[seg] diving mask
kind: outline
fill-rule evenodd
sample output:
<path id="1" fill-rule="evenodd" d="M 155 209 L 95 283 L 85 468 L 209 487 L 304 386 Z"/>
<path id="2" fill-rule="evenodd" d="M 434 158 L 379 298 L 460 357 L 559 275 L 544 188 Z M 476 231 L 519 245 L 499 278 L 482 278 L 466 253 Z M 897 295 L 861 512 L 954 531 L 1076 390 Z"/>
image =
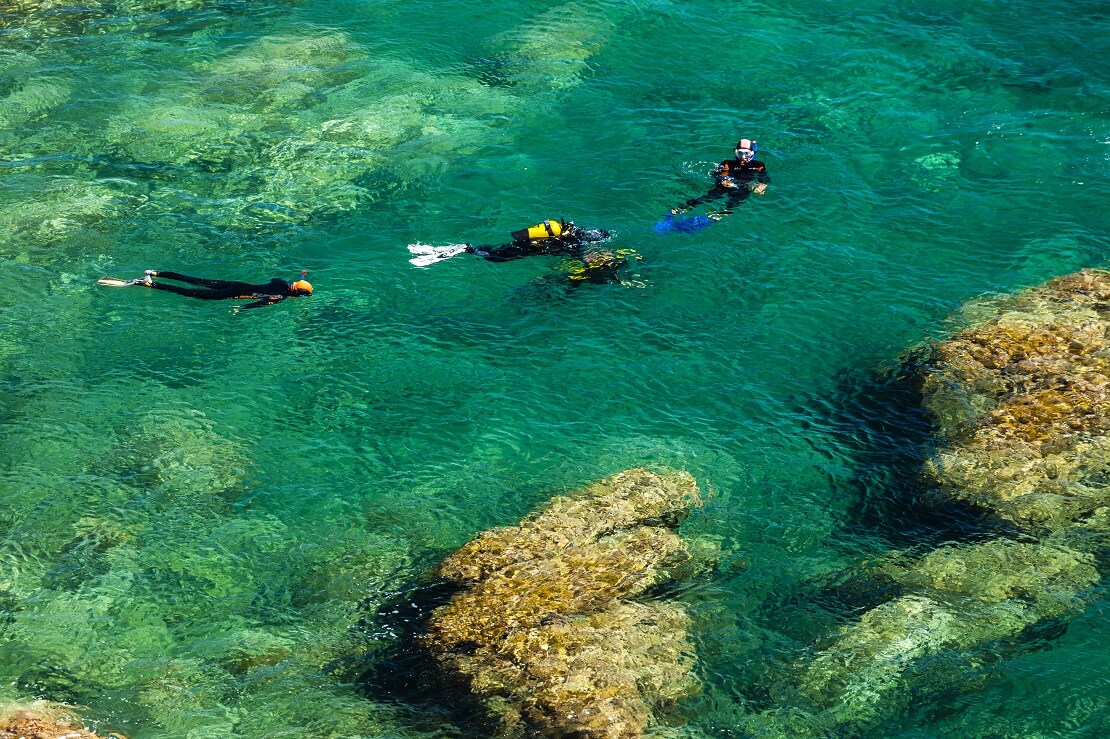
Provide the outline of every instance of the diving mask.
<path id="1" fill-rule="evenodd" d="M 737 158 L 746 163 L 752 159 L 758 150 L 758 144 L 754 141 L 746 139 L 742 139 L 737 145 L 735 149 L 735 153 Z"/>

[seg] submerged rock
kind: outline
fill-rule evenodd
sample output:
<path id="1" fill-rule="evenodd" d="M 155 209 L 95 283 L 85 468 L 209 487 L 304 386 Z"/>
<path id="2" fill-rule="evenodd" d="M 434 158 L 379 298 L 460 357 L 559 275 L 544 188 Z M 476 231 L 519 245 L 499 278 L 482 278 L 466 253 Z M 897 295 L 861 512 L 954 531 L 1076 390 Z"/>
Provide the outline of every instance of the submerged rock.
<path id="1" fill-rule="evenodd" d="M 799 679 L 799 691 L 806 702 L 819 709 L 816 726 L 861 725 L 905 702 L 931 668 L 930 659 L 943 663 L 1003 639 L 1013 638 L 1038 622 L 1075 613 L 1085 602 L 1082 593 L 1100 579 L 1092 555 L 1047 543 L 1018 543 L 1005 539 L 976 545 L 943 547 L 903 567 L 890 568 L 889 574 L 906 587 L 908 594 L 867 611 L 859 621 L 843 628 L 833 641 L 804 666 Z"/>
<path id="2" fill-rule="evenodd" d="M 423 644 L 444 670 L 461 678 L 498 723 L 502 735 L 533 733 L 548 736 L 635 737 L 656 723 L 655 709 L 697 691 L 693 647 L 686 636 L 690 619 L 677 604 L 631 600 L 656 585 L 669 581 L 692 559 L 684 541 L 669 530 L 701 502 L 694 479 L 687 474 L 633 469 L 595 483 L 577 495 L 557 498 L 517 526 L 487 531 L 446 559 L 440 569 L 441 576 L 465 585 L 465 589 L 434 613 Z"/>
<path id="3" fill-rule="evenodd" d="M 1075 524 L 1110 502 L 1110 272 L 1084 270 L 1022 293 L 995 306 L 975 306 L 975 311 L 988 317 L 937 346 L 927 361 L 928 368 L 922 383 L 924 403 L 937 422 L 941 439 L 948 444 L 928 464 L 926 469 L 948 495 L 972 503 L 1024 528 L 1056 531 Z"/>
<path id="4" fill-rule="evenodd" d="M 921 156 L 914 160 L 916 168 L 911 177 L 912 181 L 922 188 L 930 192 L 939 192 L 952 187 L 959 174 L 960 158 L 959 154 L 948 152 L 939 152 Z"/>
<path id="5" fill-rule="evenodd" d="M 201 412 L 193 410 L 175 410 L 150 412 L 139 422 L 121 431 L 118 442 L 104 461 L 105 471 L 115 474 L 119 479 L 178 500 L 209 500 L 214 496 L 233 502 L 246 489 L 250 463 L 244 451 L 238 443 L 217 433 L 214 423 Z"/>
<path id="6" fill-rule="evenodd" d="M 288 34 L 262 37 L 228 54 L 198 61 L 154 93 L 133 96 L 107 121 L 100 149 L 110 149 L 119 160 L 175 170 L 172 183 L 160 184 L 150 192 L 150 210 L 193 213 L 236 228 L 304 224 L 319 217 L 348 211 L 447 172 L 457 161 L 479 155 L 492 132 L 525 107 L 519 99 L 466 78 L 380 56 L 341 31 L 299 34 L 291 30 Z"/>
<path id="7" fill-rule="evenodd" d="M 914 357 L 924 404 L 937 426 L 938 451 L 926 463 L 926 471 L 947 498 L 969 503 L 1023 530 L 1020 540 L 1000 539 L 972 544 L 942 546 L 922 556 L 892 557 L 872 574 L 898 585 L 899 597 L 871 609 L 841 629 L 807 659 L 794 663 L 776 708 L 745 720 L 747 730 L 762 736 L 806 736 L 852 733 L 896 713 L 925 694 L 955 690 L 974 676 L 983 662 L 998 658 L 999 647 L 1014 642 L 1030 629 L 1072 617 L 1097 594 L 1100 579 L 1095 553 L 1105 548 L 1110 500 L 1110 273 L 1084 270 L 1011 297 L 971 304 L 965 311 L 967 328 Z"/>
<path id="8" fill-rule="evenodd" d="M 0 739 L 98 739 L 98 735 L 81 728 L 79 719 L 64 705 L 42 701 L 36 701 L 30 704 L 14 704 L 0 707 Z M 116 739 L 125 739 L 122 734 L 112 733 L 105 736 Z"/>
<path id="9" fill-rule="evenodd" d="M 546 10 L 516 28 L 496 36 L 488 42 L 495 55 L 482 62 L 480 77 L 488 83 L 518 88 L 525 92 L 538 93 L 551 90 L 562 90 L 578 86 L 589 71 L 589 61 L 605 48 L 616 27 L 615 20 L 606 14 L 613 8 L 600 8 L 587 3 L 569 2 Z"/>
<path id="10" fill-rule="evenodd" d="M 102 183 L 92 183 L 66 176 L 14 176 L 6 179 L 7 187 L 0 212 L 0 244 L 17 261 L 45 265 L 70 264 L 76 257 L 65 242 L 82 234 L 93 233 L 105 222 L 123 216 L 128 210 L 140 207 L 144 199 L 123 193 L 113 186 Z M 0 129 L 6 125 L 0 113 Z"/>

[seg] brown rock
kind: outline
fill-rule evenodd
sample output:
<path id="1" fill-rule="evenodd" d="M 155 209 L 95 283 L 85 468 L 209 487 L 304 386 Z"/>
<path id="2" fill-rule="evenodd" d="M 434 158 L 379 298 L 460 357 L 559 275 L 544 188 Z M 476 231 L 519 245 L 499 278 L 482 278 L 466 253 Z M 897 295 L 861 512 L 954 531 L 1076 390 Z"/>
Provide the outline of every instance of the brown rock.
<path id="1" fill-rule="evenodd" d="M 684 541 L 664 526 L 675 526 L 699 501 L 695 481 L 686 474 L 629 470 L 590 486 L 579 495 L 555 498 L 547 507 L 520 524 L 483 533 L 446 559 L 439 572 L 444 576 L 468 587 L 435 612 L 422 643 L 446 672 L 461 677 L 499 724 L 501 735 L 638 737 L 656 723 L 655 710 L 697 690 L 693 648 L 686 636 L 690 621 L 679 605 L 631 600 L 668 579 L 691 558 Z"/>
<path id="2" fill-rule="evenodd" d="M 71 712 L 67 706 L 43 701 L 37 701 L 28 705 L 11 705 L 0 710 L 0 739 L 100 739 L 100 735 L 88 731 L 80 727 L 80 719 Z M 120 734 L 112 733 L 106 736 L 113 739 L 127 739 Z"/>

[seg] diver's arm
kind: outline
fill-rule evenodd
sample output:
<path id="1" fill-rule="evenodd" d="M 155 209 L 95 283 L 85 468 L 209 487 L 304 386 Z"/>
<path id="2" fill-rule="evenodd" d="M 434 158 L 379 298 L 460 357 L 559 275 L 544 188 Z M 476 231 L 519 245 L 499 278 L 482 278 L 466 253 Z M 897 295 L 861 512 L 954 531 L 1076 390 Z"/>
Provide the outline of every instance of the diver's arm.
<path id="1" fill-rule="evenodd" d="M 715 169 L 713 175 L 716 186 L 731 189 L 738 187 L 738 184 L 731 170 L 730 164 L 729 160 L 723 160 Z"/>
<path id="2" fill-rule="evenodd" d="M 252 295 L 260 299 L 242 306 L 235 307 L 235 312 L 250 309 L 263 307 L 283 301 L 288 296 L 277 295 Z"/>
<path id="3" fill-rule="evenodd" d="M 752 191 L 758 194 L 763 194 L 767 188 L 771 181 L 765 165 L 760 162 L 757 171 L 757 183 L 752 187 Z"/>

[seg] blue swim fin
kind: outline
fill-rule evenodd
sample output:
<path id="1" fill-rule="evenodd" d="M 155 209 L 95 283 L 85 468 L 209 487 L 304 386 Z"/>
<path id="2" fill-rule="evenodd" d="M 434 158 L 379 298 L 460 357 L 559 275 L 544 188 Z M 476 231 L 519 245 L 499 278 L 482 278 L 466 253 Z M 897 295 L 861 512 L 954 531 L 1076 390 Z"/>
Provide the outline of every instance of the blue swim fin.
<path id="1" fill-rule="evenodd" d="M 697 215 L 689 217 L 667 214 L 664 219 L 653 226 L 652 230 L 658 233 L 675 232 L 691 233 L 699 231 L 713 224 L 714 220 L 705 215 Z"/>

